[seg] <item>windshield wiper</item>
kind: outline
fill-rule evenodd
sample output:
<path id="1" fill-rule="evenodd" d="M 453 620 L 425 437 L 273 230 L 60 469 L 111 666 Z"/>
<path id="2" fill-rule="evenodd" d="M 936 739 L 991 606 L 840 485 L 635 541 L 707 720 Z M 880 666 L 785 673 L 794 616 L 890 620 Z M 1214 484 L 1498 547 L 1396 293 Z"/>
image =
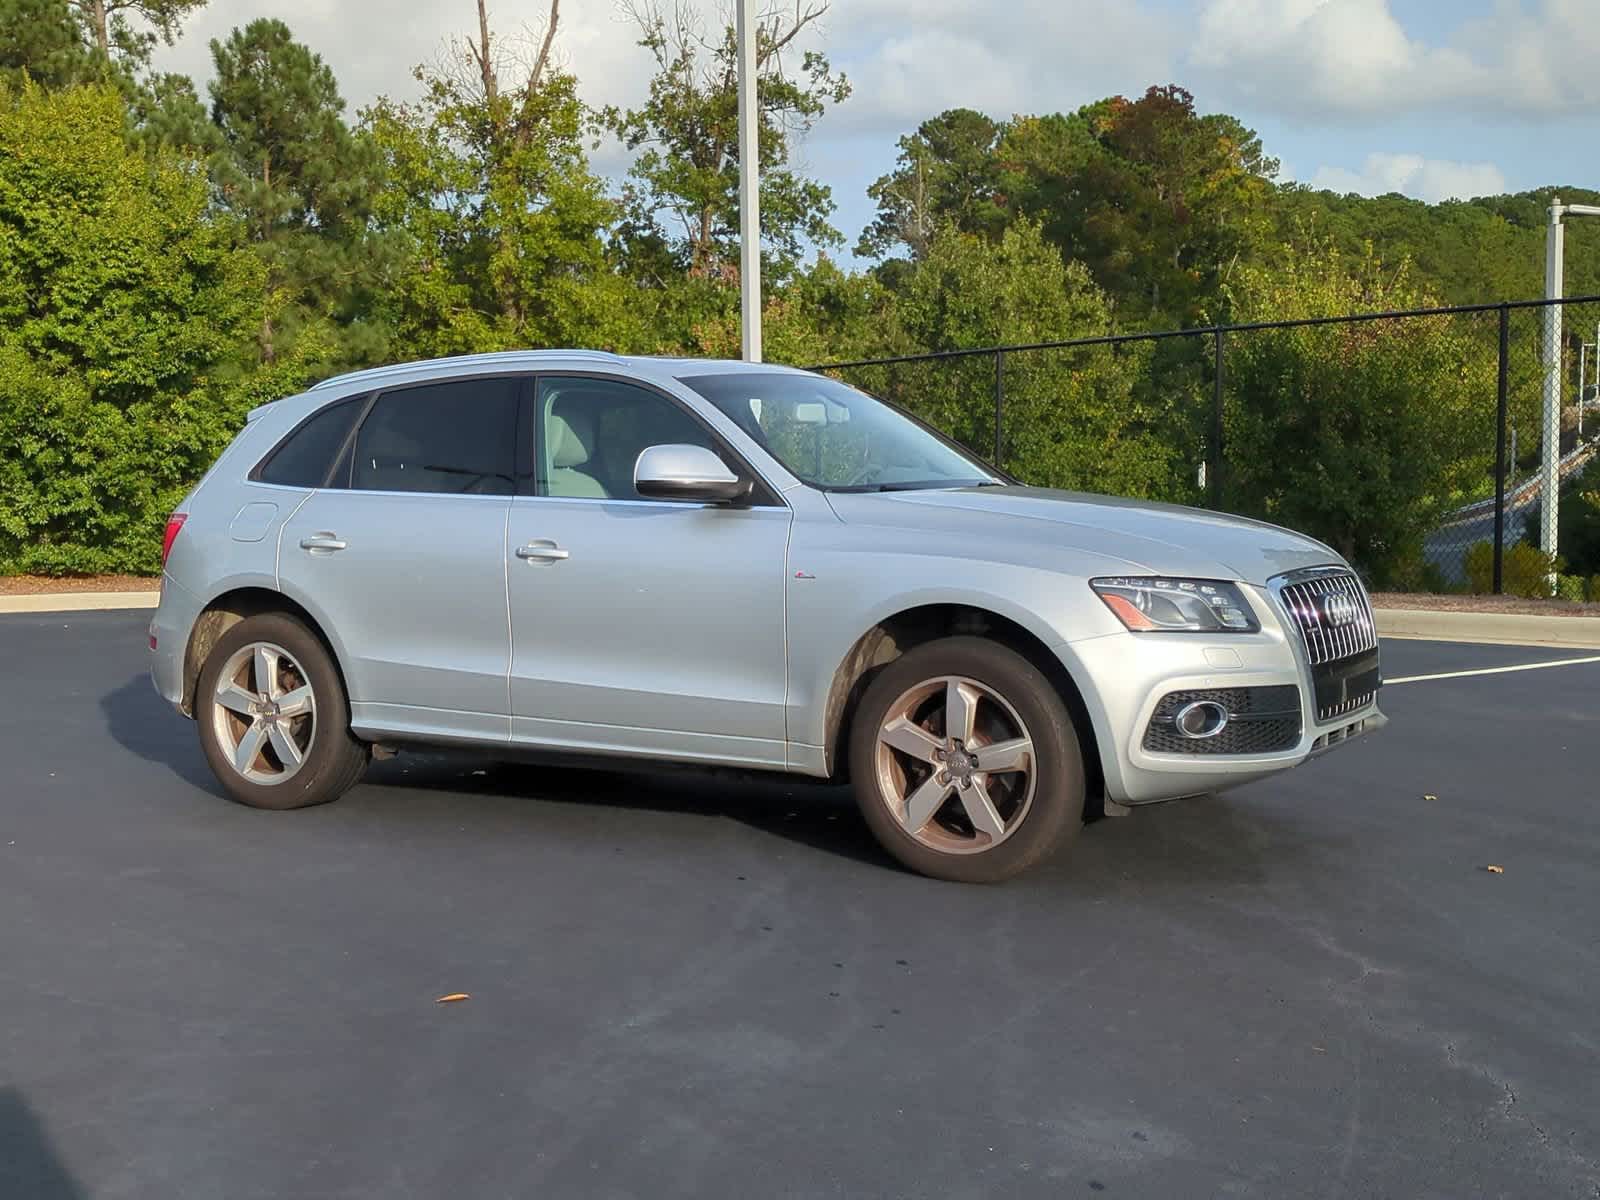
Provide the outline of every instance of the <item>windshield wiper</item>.
<path id="1" fill-rule="evenodd" d="M 930 480 L 926 481 L 902 482 L 890 482 L 879 485 L 877 490 L 886 492 L 893 491 L 952 489 L 979 486 L 1003 486 L 999 481 L 983 480 Z"/>
<path id="2" fill-rule="evenodd" d="M 977 486 L 1005 486 L 1002 481 L 990 480 L 934 480 L 890 481 L 878 483 L 827 486 L 824 490 L 837 493 L 877 493 L 922 490 L 953 489 Z"/>

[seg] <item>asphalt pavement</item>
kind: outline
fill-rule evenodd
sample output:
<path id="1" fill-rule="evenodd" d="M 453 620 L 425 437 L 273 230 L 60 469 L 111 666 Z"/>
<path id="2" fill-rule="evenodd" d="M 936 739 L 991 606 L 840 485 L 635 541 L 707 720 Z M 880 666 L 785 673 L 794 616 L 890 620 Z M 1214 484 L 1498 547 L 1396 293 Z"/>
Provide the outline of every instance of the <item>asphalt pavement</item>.
<path id="1" fill-rule="evenodd" d="M 145 678 L 144 612 L 0 617 L 0 1198 L 68 1198 L 541 1197 L 1600 1196 L 1600 808 L 1597 803 L 1600 664 L 1392 685 L 1382 696 L 1390 727 L 1288 775 L 1222 796 L 1151 808 L 1089 826 L 1069 855 L 1007 885 L 987 888 L 934 883 L 900 871 L 875 847 L 843 792 L 779 779 L 507 765 L 465 756 L 400 755 L 336 805 L 290 813 L 255 812 L 224 801 L 203 764 L 192 725 L 161 705 Z M 1390 678 L 1575 657 L 1572 651 L 1394 642 L 1383 647 Z"/>

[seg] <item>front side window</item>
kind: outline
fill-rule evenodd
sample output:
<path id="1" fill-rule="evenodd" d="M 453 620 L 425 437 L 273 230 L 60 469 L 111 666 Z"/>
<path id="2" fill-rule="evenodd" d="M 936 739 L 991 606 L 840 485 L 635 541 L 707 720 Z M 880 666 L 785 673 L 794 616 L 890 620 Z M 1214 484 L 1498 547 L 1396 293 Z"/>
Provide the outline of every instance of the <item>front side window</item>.
<path id="1" fill-rule="evenodd" d="M 1004 482 L 978 460 L 940 439 L 900 412 L 862 392 L 823 376 L 765 371 L 732 371 L 681 380 L 717 407 L 804 483 L 823 489 L 870 491 L 969 486 Z"/>
<path id="2" fill-rule="evenodd" d="M 660 444 L 689 444 L 720 451 L 712 435 L 696 419 L 672 401 L 648 389 L 609 379 L 548 376 L 541 378 L 537 406 L 540 422 L 538 492 L 549 497 L 634 500 L 643 499 L 634 487 L 634 467 L 642 450 Z"/>
<path id="3" fill-rule="evenodd" d="M 355 441 L 349 486 L 361 490 L 466 494 L 510 495 L 515 491 L 515 450 L 517 395 L 523 381 L 513 377 L 456 380 L 407 388 L 381 394 L 363 423 Z"/>

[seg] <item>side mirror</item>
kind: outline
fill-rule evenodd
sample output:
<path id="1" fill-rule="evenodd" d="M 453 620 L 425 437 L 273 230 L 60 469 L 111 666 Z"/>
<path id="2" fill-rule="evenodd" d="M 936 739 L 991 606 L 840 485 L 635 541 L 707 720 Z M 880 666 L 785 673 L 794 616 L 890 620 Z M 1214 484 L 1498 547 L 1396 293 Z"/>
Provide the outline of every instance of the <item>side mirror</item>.
<path id="1" fill-rule="evenodd" d="M 727 503 L 743 499 L 753 491 L 753 481 L 737 477 L 715 453 L 703 447 L 685 444 L 665 444 L 648 447 L 640 453 L 634 468 L 634 486 L 639 495 L 653 499 Z"/>

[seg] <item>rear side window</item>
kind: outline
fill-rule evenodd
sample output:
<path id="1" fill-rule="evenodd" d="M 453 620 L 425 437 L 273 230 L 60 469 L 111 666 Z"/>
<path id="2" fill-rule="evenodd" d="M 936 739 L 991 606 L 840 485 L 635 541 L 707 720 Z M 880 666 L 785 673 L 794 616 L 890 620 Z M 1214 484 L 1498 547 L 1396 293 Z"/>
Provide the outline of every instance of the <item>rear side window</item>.
<path id="1" fill-rule="evenodd" d="M 512 377 L 459 380 L 413 387 L 381 394 L 357 433 L 349 485 L 357 490 L 507 495 L 515 491 L 516 412 L 522 380 Z"/>
<path id="2" fill-rule="evenodd" d="M 278 445 L 258 470 L 256 478 L 264 483 L 313 488 L 323 487 L 336 457 L 344 450 L 347 439 L 362 407 L 363 397 L 330 405 L 311 416 Z"/>

